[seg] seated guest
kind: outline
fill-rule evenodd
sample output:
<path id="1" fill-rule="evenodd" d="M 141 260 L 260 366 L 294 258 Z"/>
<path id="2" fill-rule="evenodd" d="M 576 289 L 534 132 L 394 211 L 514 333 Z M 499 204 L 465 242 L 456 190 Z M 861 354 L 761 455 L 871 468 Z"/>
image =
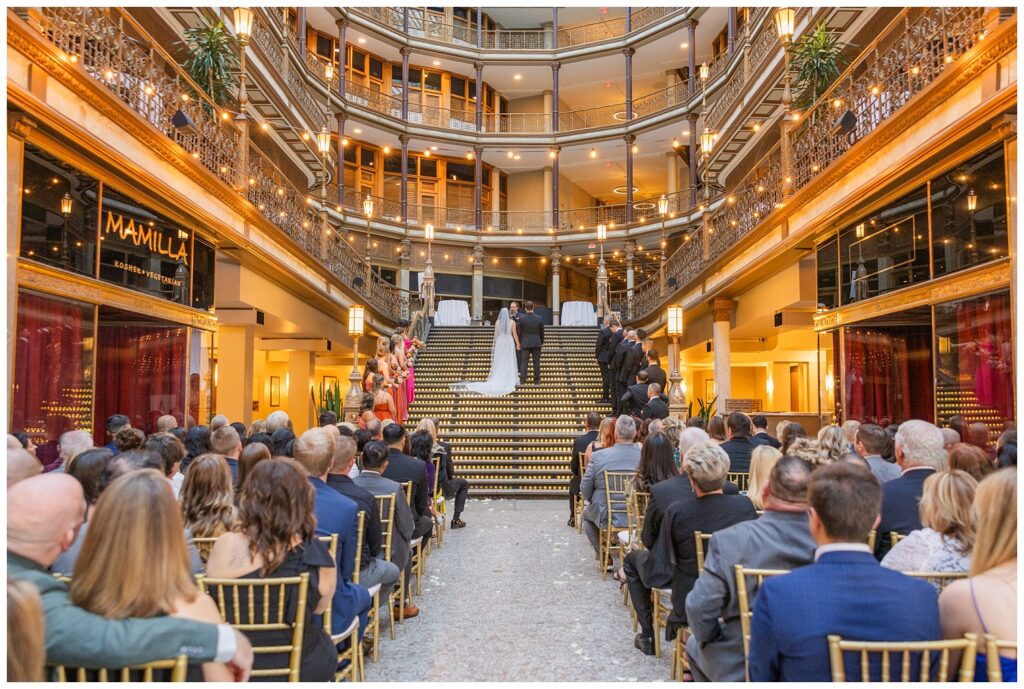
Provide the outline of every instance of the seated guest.
<path id="1" fill-rule="evenodd" d="M 855 451 L 856 435 L 861 423 L 854 419 L 848 419 L 843 423 L 841 427 L 846 445 L 843 451 Z"/>
<path id="2" fill-rule="evenodd" d="M 796 422 L 787 422 L 786 425 L 779 434 L 779 440 L 781 444 L 780 449 L 784 455 L 790 454 L 789 449 L 793 442 L 800 438 L 807 438 L 807 434 L 802 425 Z"/>
<path id="3" fill-rule="evenodd" d="M 318 424 L 320 427 L 331 426 L 335 426 L 338 422 L 338 416 L 334 411 L 328 410 L 323 410 L 318 417 Z"/>
<path id="4" fill-rule="evenodd" d="M 321 616 L 335 592 L 337 567 L 328 550 L 315 536 L 316 521 L 313 511 L 314 492 L 304 469 L 295 461 L 286 457 L 258 463 L 249 475 L 240 500 L 239 513 L 239 530 L 223 533 L 212 547 L 206 571 L 211 578 L 247 579 L 258 580 L 267 578 L 294 577 L 305 572 L 309 575 L 299 681 L 332 681 L 338 662 L 337 651 L 323 628 Z M 290 629 L 246 633 L 257 646 L 290 645 L 293 633 Z M 288 662 L 288 653 L 261 653 L 256 657 L 254 669 L 286 667 Z M 286 619 L 294 619 L 297 601 L 291 588 L 286 603 Z M 262 588 L 252 589 L 255 609 L 259 610 L 264 605 Z M 235 613 L 228 599 L 228 619 Z"/>
<path id="5" fill-rule="evenodd" d="M 93 448 L 92 436 L 88 432 L 79 430 L 74 430 L 61 434 L 59 441 L 59 461 L 49 468 L 44 466 L 44 472 L 59 470 L 67 472 L 77 456 L 83 452 Z"/>
<path id="6" fill-rule="evenodd" d="M 640 458 L 632 484 L 633 491 L 649 492 L 652 485 L 679 475 L 674 459 L 673 448 L 669 440 L 662 433 L 655 433 L 646 438 L 641 449 Z"/>
<path id="7" fill-rule="evenodd" d="M 672 445 L 675 456 L 677 468 L 680 464 L 679 451 L 680 438 L 685 426 L 682 420 L 672 415 L 661 420 L 662 432 Z"/>
<path id="8" fill-rule="evenodd" d="M 942 433 L 944 440 L 944 448 L 949 452 L 953 446 L 961 442 L 960 434 L 952 428 L 944 427 L 939 429 Z"/>
<path id="9" fill-rule="evenodd" d="M 613 416 L 603 418 L 598 429 L 597 437 L 587 447 L 584 458 L 584 464 L 588 466 L 593 455 L 597 451 L 605 447 L 610 447 L 615 444 L 614 435 L 615 422 L 617 417 Z"/>
<path id="10" fill-rule="evenodd" d="M 703 571 L 685 601 L 688 622 L 691 632 L 686 647 L 691 672 L 698 681 L 727 682 L 743 682 L 745 677 L 745 664 L 735 572 L 736 564 L 748 568 L 790 570 L 813 562 L 815 543 L 810 531 L 807 512 L 807 485 L 813 468 L 804 461 L 793 457 L 783 457 L 772 464 L 758 498 L 764 507 L 764 516 L 718 531 L 710 541 Z M 755 451 L 755 463 L 759 452 L 779 452 L 767 445 Z M 750 591 L 752 601 L 757 589 Z"/>
<path id="11" fill-rule="evenodd" d="M 861 424 L 857 429 L 854 450 L 866 460 L 873 474 L 883 483 L 898 478 L 901 473 L 900 469 L 897 465 L 886 460 L 882 456 L 890 443 L 890 439 L 883 428 L 875 424 Z"/>
<path id="12" fill-rule="evenodd" d="M 329 486 L 341 494 L 354 501 L 364 514 L 364 534 L 360 562 L 359 583 L 363 586 L 369 588 L 381 583 L 380 600 L 386 601 L 399 580 L 400 571 L 397 565 L 384 559 L 382 527 L 379 510 L 376 506 L 373 494 L 356 484 L 348 475 L 355 461 L 356 443 L 352 438 L 342 437 L 335 443 L 334 462 L 329 471 L 326 481 Z"/>
<path id="13" fill-rule="evenodd" d="M 821 458 L 821 464 L 828 464 L 836 462 L 845 453 L 849 451 L 848 443 L 843 428 L 835 425 L 821 427 L 817 435 L 818 447 Z"/>
<path id="14" fill-rule="evenodd" d="M 265 443 L 257 441 L 251 441 L 243 448 L 238 460 L 237 489 L 235 492 L 236 498 L 240 495 L 241 489 L 248 475 L 258 462 L 271 459 L 271 454 L 269 448 Z"/>
<path id="15" fill-rule="evenodd" d="M 211 432 L 207 426 L 197 425 L 188 430 L 184 439 L 183 444 L 187 452 L 185 459 L 182 460 L 180 469 L 183 473 L 187 473 L 188 466 L 196 458 L 202 455 L 212 452 L 211 439 Z"/>
<path id="16" fill-rule="evenodd" d="M 309 473 L 308 479 L 314 490 L 314 511 L 316 536 L 337 535 L 337 576 L 332 609 L 332 630 L 344 631 L 356 615 L 360 620 L 360 630 L 365 628 L 367 616 L 372 601 L 365 587 L 352 582 L 358 536 L 358 507 L 356 503 L 333 489 L 326 482 L 330 469 L 334 462 L 335 442 L 324 427 L 306 430 L 295 442 L 296 461 Z"/>
<path id="17" fill-rule="evenodd" d="M 745 473 L 749 472 L 751 454 L 756 446 L 763 444 L 760 440 L 751 439 L 751 422 L 749 417 L 741 412 L 731 412 L 727 418 L 728 440 L 720 445 L 726 452 L 730 461 L 728 471 L 736 473 Z"/>
<path id="18" fill-rule="evenodd" d="M 753 430 L 752 438 L 760 441 L 776 449 L 780 449 L 781 443 L 775 438 L 768 434 L 767 429 L 768 422 L 766 416 L 758 414 L 751 417 L 751 422 Z"/>
<path id="19" fill-rule="evenodd" d="M 295 438 L 295 434 L 290 427 L 284 427 L 276 430 L 271 436 L 270 450 L 274 457 L 292 457 Z"/>
<path id="20" fill-rule="evenodd" d="M 607 524 L 607 508 L 605 494 L 605 471 L 620 472 L 635 471 L 640 461 L 640 449 L 634 442 L 636 427 L 634 420 L 630 416 L 622 415 L 614 423 L 614 444 L 594 452 L 581 480 L 581 494 L 590 503 L 583 509 L 583 529 L 596 553 L 600 551 L 600 530 Z M 613 523 L 614 526 L 626 526 L 622 523 Z"/>
<path id="21" fill-rule="evenodd" d="M 399 423 L 388 424 L 382 431 L 383 438 L 389 449 L 387 467 L 383 476 L 398 483 L 413 482 L 412 508 L 417 520 L 417 526 L 412 537 L 429 537 L 433 527 L 433 513 L 431 509 L 431 499 L 425 464 L 403 452 L 406 441 L 406 431 Z"/>
<path id="22" fill-rule="evenodd" d="M 175 617 L 213 624 L 221 622 L 219 611 L 211 598 L 199 591 L 189 569 L 189 558 L 178 506 L 168 491 L 166 478 L 161 471 L 141 470 L 124 475 L 113 482 L 98 502 L 82 547 L 80 563 L 70 586 L 70 598 L 74 605 L 108 619 Z M 203 663 L 201 672 L 203 681 L 232 681 L 233 675 L 225 665 L 218 663 Z"/>
<path id="23" fill-rule="evenodd" d="M 201 456 L 195 460 L 186 475 L 180 496 L 181 508 L 185 526 L 194 537 L 207 538 L 216 538 L 234 528 L 237 522 L 237 515 L 230 472 L 225 460 L 218 455 L 208 454 Z M 204 544 L 199 549 L 200 554 L 205 560 L 210 553 L 211 545 Z"/>
<path id="24" fill-rule="evenodd" d="M 216 432 L 217 430 L 221 428 L 229 425 L 229 421 L 227 417 L 223 415 L 219 414 L 213 417 L 210 421 L 209 425 L 211 432 L 211 434 Z"/>
<path id="25" fill-rule="evenodd" d="M 77 457 L 75 462 L 68 474 L 77 480 L 81 485 L 87 507 L 95 504 L 99 498 L 101 481 L 107 465 L 114 455 L 105 447 L 88 450 Z M 87 511 L 85 519 L 89 516 Z"/>
<path id="26" fill-rule="evenodd" d="M 253 421 L 247 433 L 245 434 L 247 438 L 252 438 L 253 436 L 267 434 L 266 427 L 266 421 L 261 419 Z"/>
<path id="27" fill-rule="evenodd" d="M 7 487 L 9 488 L 18 482 L 42 473 L 43 469 L 37 458 L 32 455 L 26 450 L 22 448 L 8 449 L 7 454 Z M 109 452 L 104 448 L 100 448 L 104 450 L 109 457 Z"/>
<path id="28" fill-rule="evenodd" d="M 752 453 L 746 494 L 758 511 L 764 509 L 761 493 L 767 482 L 773 466 L 783 456 L 779 450 L 768 444 L 764 444 L 755 448 Z"/>
<path id="29" fill-rule="evenodd" d="M 435 522 L 439 519 L 434 499 L 438 478 L 432 459 L 434 455 L 434 445 L 433 438 L 429 430 L 423 429 L 414 432 L 410 438 L 410 456 L 423 462 L 427 477 L 427 482 L 429 494 L 429 500 L 428 504 L 432 518 Z M 422 420 L 429 422 L 429 418 Z"/>
<path id="30" fill-rule="evenodd" d="M 211 434 L 211 447 L 213 452 L 225 458 L 231 474 L 232 483 L 237 484 L 238 468 L 238 459 L 242 450 L 242 442 L 236 430 L 232 427 L 225 424 Z"/>
<path id="31" fill-rule="evenodd" d="M 905 535 L 921 528 L 919 504 L 923 491 L 923 483 L 928 477 L 944 467 L 946 458 L 941 431 L 932 424 L 919 420 L 909 420 L 900 425 L 894 439 L 894 450 L 897 465 L 902 469 L 901 477 L 883 484 L 881 515 L 875 552 L 879 560 L 890 548 L 890 531 Z"/>
<path id="32" fill-rule="evenodd" d="M 705 431 L 705 422 L 703 418 L 699 416 L 692 416 L 687 419 L 686 423 L 686 427 L 695 427 Z M 724 435 L 724 428 L 723 433 Z"/>
<path id="33" fill-rule="evenodd" d="M 712 441 L 721 444 L 727 440 L 725 419 L 721 415 L 716 415 L 711 417 L 708 421 L 706 430 Z"/>
<path id="34" fill-rule="evenodd" d="M 660 367 L 659 352 L 653 348 L 647 349 L 646 358 L 647 365 L 644 369 L 648 375 L 647 383 L 652 384 L 658 384 L 661 390 L 667 390 L 668 386 L 668 378 L 665 370 Z"/>
<path id="35" fill-rule="evenodd" d="M 567 525 L 571 527 L 575 527 L 575 499 L 580 495 L 580 485 L 582 477 L 581 462 L 581 455 L 585 454 L 588 448 L 598 437 L 598 429 L 601 424 L 601 416 L 597 412 L 591 411 L 586 414 L 584 418 L 585 432 L 575 438 L 570 463 L 571 478 L 569 485 L 569 504 L 570 514 Z"/>
<path id="36" fill-rule="evenodd" d="M 81 485 L 69 476 L 54 474 L 33 477 L 20 482 L 7 490 L 7 569 L 9 577 L 29 582 L 37 588 L 43 602 L 47 663 L 79 667 L 122 667 L 140 664 L 184 654 L 194 663 L 229 662 L 237 680 L 246 681 L 252 662 L 252 649 L 245 637 L 225 624 L 209 624 L 176 617 L 108 619 L 80 608 L 70 601 L 67 585 L 51 575 L 48 570 L 60 554 L 70 547 L 83 520 L 85 501 Z M 141 577 L 150 584 L 153 580 Z"/>
<path id="37" fill-rule="evenodd" d="M 173 429 L 179 426 L 177 419 L 174 415 L 166 414 L 159 417 L 156 422 L 156 432 L 169 432 Z"/>
<path id="38" fill-rule="evenodd" d="M 919 510 L 922 529 L 913 531 L 890 550 L 881 561 L 882 566 L 900 571 L 927 572 L 963 572 L 969 569 L 975 533 L 971 512 L 977 481 L 965 472 L 956 470 L 933 473 L 925 479 Z"/>
<path id="39" fill-rule="evenodd" d="M 383 441 L 383 423 L 380 419 L 374 418 L 367 422 L 365 427 L 371 434 L 371 440 Z"/>
<path id="40" fill-rule="evenodd" d="M 1009 439 L 1000 446 L 998 446 L 996 459 L 998 466 L 1002 468 L 1009 467 L 1015 467 L 1017 464 L 1017 442 L 1015 438 Z"/>
<path id="41" fill-rule="evenodd" d="M 114 414 L 107 418 L 105 425 L 106 432 L 110 437 L 110 441 L 105 447 L 115 454 L 119 452 L 115 439 L 116 434 L 123 429 L 131 427 L 130 418 L 122 414 Z"/>
<path id="42" fill-rule="evenodd" d="M 824 460 L 825 456 L 821 450 L 816 439 L 803 437 L 799 437 L 790 442 L 786 455 L 789 456 L 795 456 L 805 460 L 813 466 L 817 467 L 825 464 Z"/>
<path id="43" fill-rule="evenodd" d="M 229 424 L 238 434 L 243 446 L 247 445 L 249 441 L 248 436 L 247 430 L 244 424 L 240 422 L 233 422 Z"/>
<path id="44" fill-rule="evenodd" d="M 690 484 L 692 499 L 677 489 L 676 494 L 681 496 L 666 506 L 660 526 L 648 526 L 647 519 L 653 516 L 649 502 L 642 539 L 650 551 L 635 551 L 627 556 L 624 570 L 640 629 L 634 640 L 634 646 L 647 655 L 653 655 L 653 613 L 650 602 L 652 588 L 672 588 L 673 611 L 670 615 L 666 639 L 674 637 L 674 627 L 685 623 L 684 601 L 697 576 L 696 551 L 694 531 L 709 533 L 757 516 L 750 502 L 745 496 L 722 495 L 728 466 L 728 456 L 715 442 L 709 441 L 690 446 L 682 459 L 686 482 Z M 652 489 L 652 503 L 660 486 L 673 489 L 680 479 L 674 478 L 655 485 Z"/>
<path id="45" fill-rule="evenodd" d="M 919 641 L 940 639 L 937 597 L 932 585 L 879 566 L 864 541 L 867 533 L 878 524 L 882 485 L 870 471 L 846 461 L 817 468 L 809 481 L 810 529 L 816 543 L 815 562 L 785 575 L 765 578 L 757 594 L 753 610 L 749 660 L 750 680 L 756 682 L 781 681 L 827 682 L 832 679 L 827 636 L 834 633 L 847 639 L 865 641 Z M 871 659 L 871 678 L 877 681 L 881 658 L 876 653 Z M 858 664 L 847 661 L 847 673 L 857 673 Z M 869 677 L 854 676 L 851 681 L 867 681 Z M 912 666 L 911 676 L 917 676 L 918 670 Z"/>
<path id="46" fill-rule="evenodd" d="M 174 436 L 168 433 L 160 433 L 152 435 L 145 439 L 143 448 L 153 451 L 160 455 L 162 463 L 162 470 L 172 487 L 174 498 L 178 499 L 184 480 L 184 476 L 180 471 L 180 465 L 186 453 L 183 444 Z"/>
<path id="47" fill-rule="evenodd" d="M 408 582 L 411 576 L 411 543 L 416 525 L 416 516 L 406 500 L 404 490 L 401 484 L 384 477 L 389 461 L 388 447 L 382 441 L 369 441 L 363 449 L 363 466 L 358 476 L 353 480 L 355 484 L 376 496 L 394 495 L 394 521 L 392 528 L 391 561 L 404 573 Z M 404 618 L 417 617 L 419 609 L 415 606 L 410 605 L 405 607 Z M 401 610 L 395 608 L 396 617 Z"/>
<path id="48" fill-rule="evenodd" d="M 43 603 L 35 586 L 27 581 L 7 578 L 7 631 L 8 647 L 7 682 L 44 682 L 45 647 Z"/>
<path id="49" fill-rule="evenodd" d="M 625 390 L 624 394 L 620 397 L 619 406 L 621 413 L 639 417 L 649 398 L 648 391 L 649 386 L 646 371 L 639 371 L 635 378 L 635 384 L 629 385 Z"/>
<path id="50" fill-rule="evenodd" d="M 1017 468 L 1007 468 L 999 471 L 981 481 L 977 486 L 973 506 L 977 528 L 969 579 L 952 582 L 941 594 L 939 601 L 943 639 L 959 639 L 966 633 L 977 633 L 979 645 L 974 682 L 985 682 L 989 663 L 1000 663 L 1003 682 L 1015 682 L 1017 678 L 1017 656 L 1012 649 L 997 658 L 986 657 L 983 636 L 989 633 L 1002 641 L 1017 641 L 1017 486 Z"/>
<path id="51" fill-rule="evenodd" d="M 456 475 L 452 453 L 451 445 L 439 439 L 440 427 L 440 422 L 439 418 L 432 418 L 435 435 L 435 444 L 443 450 L 442 459 L 442 489 L 445 499 L 454 499 L 455 503 L 452 519 L 450 523 L 453 529 L 462 528 L 467 524 L 460 518 L 465 508 L 469 487 L 469 481 Z"/>
<path id="52" fill-rule="evenodd" d="M 962 470 L 974 477 L 976 481 L 980 481 L 996 470 L 987 453 L 974 445 L 958 442 L 947 448 L 948 456 L 948 470 Z"/>
<path id="53" fill-rule="evenodd" d="M 272 436 L 276 431 L 283 429 L 292 430 L 292 423 L 287 413 L 282 410 L 277 410 L 268 415 L 266 422 L 266 432 Z"/>
<path id="54" fill-rule="evenodd" d="M 660 385 L 656 383 L 648 384 L 647 392 L 648 396 L 647 401 L 640 413 L 642 419 L 666 419 L 669 415 L 669 410 L 667 405 L 663 399 L 661 393 L 662 389 Z"/>

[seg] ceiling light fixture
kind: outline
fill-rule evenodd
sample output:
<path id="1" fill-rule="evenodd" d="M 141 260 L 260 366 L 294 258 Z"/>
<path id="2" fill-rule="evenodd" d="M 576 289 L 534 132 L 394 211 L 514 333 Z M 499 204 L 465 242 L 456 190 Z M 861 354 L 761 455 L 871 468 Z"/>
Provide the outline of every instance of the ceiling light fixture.
<path id="1" fill-rule="evenodd" d="M 365 44 L 366 43 L 366 39 L 363 37 L 359 37 L 357 40 L 357 42 L 361 44 Z"/>
<path id="2" fill-rule="evenodd" d="M 520 74 L 514 74 L 513 77 L 514 80 L 519 81 L 522 79 L 522 75 Z"/>
<path id="3" fill-rule="evenodd" d="M 354 134 L 358 134 L 357 135 L 362 133 L 362 130 L 359 128 L 354 128 L 353 131 Z"/>
<path id="4" fill-rule="evenodd" d="M 597 157 L 597 152 L 596 148 L 591 148 L 589 154 L 591 159 L 596 159 Z"/>

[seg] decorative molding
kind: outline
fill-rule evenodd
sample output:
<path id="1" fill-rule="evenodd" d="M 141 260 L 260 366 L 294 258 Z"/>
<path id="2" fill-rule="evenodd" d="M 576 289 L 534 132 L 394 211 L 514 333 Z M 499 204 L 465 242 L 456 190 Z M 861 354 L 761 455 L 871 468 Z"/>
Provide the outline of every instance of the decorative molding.
<path id="1" fill-rule="evenodd" d="M 712 307 L 713 321 L 730 321 L 737 302 L 730 299 L 717 298 L 712 301 Z"/>
<path id="2" fill-rule="evenodd" d="M 24 141 L 38 127 L 38 123 L 33 119 L 22 113 L 12 113 L 9 118 L 8 125 L 9 134 L 20 140 Z"/>
<path id="3" fill-rule="evenodd" d="M 1007 114 L 992 124 L 992 127 L 1003 140 L 1010 140 L 1017 137 L 1017 118 L 1015 114 Z"/>

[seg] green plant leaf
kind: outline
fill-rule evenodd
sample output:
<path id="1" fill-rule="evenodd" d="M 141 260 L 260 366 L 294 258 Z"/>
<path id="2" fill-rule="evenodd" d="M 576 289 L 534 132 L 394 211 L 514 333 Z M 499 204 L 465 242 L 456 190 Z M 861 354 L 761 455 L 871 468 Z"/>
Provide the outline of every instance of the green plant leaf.
<path id="1" fill-rule="evenodd" d="M 182 65 L 196 83 L 220 106 L 230 105 L 234 99 L 236 79 L 233 73 L 239 69 L 239 55 L 240 45 L 235 36 L 227 31 L 221 21 L 215 23 L 205 23 L 199 26 L 186 28 L 183 32 L 185 39 L 176 43 L 185 47 L 187 56 Z"/>
<path id="2" fill-rule="evenodd" d="M 807 109 L 822 96 L 839 76 L 843 68 L 848 62 L 844 53 L 854 45 L 839 40 L 838 34 L 829 30 L 826 22 L 820 22 L 813 31 L 805 34 L 794 43 L 790 50 L 790 68 L 796 73 L 795 82 L 796 93 L 794 104 L 797 109 Z"/>

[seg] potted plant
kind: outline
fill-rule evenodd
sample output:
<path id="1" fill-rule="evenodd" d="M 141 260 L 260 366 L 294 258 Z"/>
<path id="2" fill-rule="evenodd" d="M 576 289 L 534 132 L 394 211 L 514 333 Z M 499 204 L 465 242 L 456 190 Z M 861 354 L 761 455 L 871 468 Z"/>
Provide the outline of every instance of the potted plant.
<path id="1" fill-rule="evenodd" d="M 177 42 L 186 48 L 187 54 L 183 66 L 192 78 L 214 101 L 218 105 L 224 106 L 231 102 L 234 94 L 235 80 L 234 72 L 239 69 L 239 44 L 235 36 L 228 32 L 223 23 L 219 20 L 214 23 L 205 22 L 199 26 L 184 29 L 185 40 Z"/>
<path id="2" fill-rule="evenodd" d="M 826 23 L 822 21 L 810 32 L 805 34 L 795 41 L 790 49 L 790 68 L 796 72 L 795 85 L 797 93 L 794 102 L 795 107 L 801 110 L 808 108 L 821 97 L 839 76 L 848 62 L 844 52 L 854 46 L 839 40 L 837 34 L 829 30 Z"/>
<path id="3" fill-rule="evenodd" d="M 343 412 L 344 400 L 340 391 L 340 385 L 336 380 L 333 385 L 321 383 L 319 386 L 319 402 L 314 394 L 314 389 L 311 385 L 311 397 L 318 414 L 328 411 L 334 412 L 340 420 L 343 416 Z"/>
<path id="4" fill-rule="evenodd" d="M 698 398 L 699 410 L 697 415 L 703 420 L 705 429 L 714 413 L 714 407 L 717 400 L 717 396 L 707 403 L 702 398 Z M 688 404 L 687 411 L 687 417 L 689 418 L 693 416 L 693 406 L 692 401 Z"/>

